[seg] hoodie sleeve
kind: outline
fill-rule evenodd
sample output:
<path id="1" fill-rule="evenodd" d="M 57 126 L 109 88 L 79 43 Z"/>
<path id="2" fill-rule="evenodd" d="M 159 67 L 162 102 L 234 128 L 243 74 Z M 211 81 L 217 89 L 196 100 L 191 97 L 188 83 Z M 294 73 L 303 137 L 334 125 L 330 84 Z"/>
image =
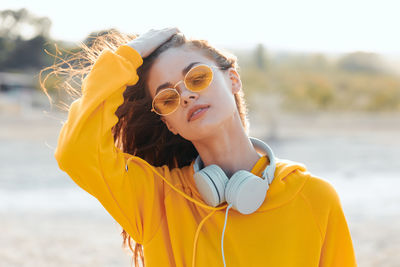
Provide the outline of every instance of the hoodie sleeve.
<path id="1" fill-rule="evenodd" d="M 320 258 L 319 267 L 353 267 L 357 266 L 350 232 L 344 215 L 339 197 L 333 186 L 329 185 L 329 191 L 326 192 L 332 202 L 331 203 L 331 207 L 328 214 L 328 219 L 326 223 L 326 228 Z"/>
<path id="2" fill-rule="evenodd" d="M 127 159 L 133 156 L 122 152 L 115 145 L 111 129 L 118 121 L 115 111 L 123 102 L 123 93 L 127 85 L 134 85 L 138 80 L 136 70 L 143 62 L 139 53 L 129 46 L 123 45 L 115 53 L 107 50 L 101 54 L 88 75 L 83 82 L 82 89 L 82 96 L 71 104 L 67 120 L 64 124 L 59 135 L 55 156 L 60 168 L 68 174 L 74 182 L 86 191 L 98 199 L 105 208 L 136 242 L 143 243 L 154 233 L 161 219 L 161 206 L 163 191 L 163 184 L 160 178 L 154 176 L 150 166 L 141 159 L 136 157 L 129 161 L 128 167 L 129 171 L 126 170 Z M 155 168 L 163 175 L 163 168 Z"/>

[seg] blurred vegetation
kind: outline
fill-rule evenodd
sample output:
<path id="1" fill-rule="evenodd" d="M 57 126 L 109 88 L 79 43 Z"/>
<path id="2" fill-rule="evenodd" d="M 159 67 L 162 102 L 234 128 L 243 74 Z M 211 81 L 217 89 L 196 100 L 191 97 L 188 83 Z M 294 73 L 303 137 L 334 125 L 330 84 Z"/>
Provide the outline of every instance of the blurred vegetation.
<path id="1" fill-rule="evenodd" d="M 45 17 L 37 17 L 28 12 L 25 8 L 18 10 L 6 10 L 0 11 L 0 71 L 7 71 L 15 72 L 23 70 L 24 71 L 32 71 L 44 66 L 50 62 L 43 54 L 43 48 L 49 39 L 49 32 L 51 24 L 50 20 Z"/>
<path id="2" fill-rule="evenodd" d="M 267 98 L 272 95 L 279 95 L 281 100 L 280 104 L 283 110 L 290 111 L 369 111 L 373 112 L 380 111 L 400 111 L 400 76 L 391 69 L 382 57 L 374 53 L 358 52 L 335 56 L 330 56 L 314 53 L 303 54 L 299 53 L 273 53 L 261 52 L 260 49 L 264 49 L 261 45 L 257 45 L 253 51 L 239 51 L 235 53 L 238 57 L 240 68 L 240 73 L 244 89 L 249 98 L 254 96 Z M 265 61 L 260 64 L 260 60 Z"/>
<path id="3" fill-rule="evenodd" d="M 296 112 L 304 111 L 400 111 L 400 77 L 391 70 L 387 65 L 384 58 L 377 54 L 362 52 L 357 52 L 341 55 L 331 56 L 318 53 L 294 53 L 270 52 L 261 44 L 257 44 L 254 48 L 244 51 L 232 51 L 239 58 L 240 72 L 245 92 L 247 97 L 267 98 L 273 95 L 278 95 L 281 102 L 279 104 L 283 110 Z M 56 56 L 63 56 L 80 51 L 79 45 L 52 40 L 49 34 L 51 22 L 48 18 L 34 16 L 25 9 L 0 11 L 0 72 L 12 72 L 37 73 L 45 67 L 52 65 Z M 50 91 L 56 93 L 55 87 L 60 81 L 60 77 L 54 76 L 48 80 L 46 84 Z M 93 32 L 82 42 L 90 45 L 94 36 L 105 35 L 107 31 Z"/>

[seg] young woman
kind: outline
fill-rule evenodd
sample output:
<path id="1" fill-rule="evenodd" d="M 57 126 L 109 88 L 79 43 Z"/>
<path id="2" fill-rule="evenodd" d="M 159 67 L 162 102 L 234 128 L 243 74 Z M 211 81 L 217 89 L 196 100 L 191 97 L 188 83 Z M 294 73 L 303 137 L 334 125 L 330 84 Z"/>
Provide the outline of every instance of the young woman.
<path id="1" fill-rule="evenodd" d="M 235 57 L 214 48 L 205 41 L 186 39 L 175 27 L 161 30 L 152 30 L 134 39 L 125 37 L 111 43 L 104 42 L 87 49 L 89 57 L 94 62 L 82 84 L 82 96 L 70 105 L 68 119 L 61 130 L 55 155 L 61 169 L 67 172 L 78 185 L 98 199 L 105 208 L 122 227 L 124 240 L 134 252 L 135 264 L 140 259 L 147 266 L 301 266 L 356 266 L 351 238 L 337 193 L 330 184 L 310 174 L 302 164 L 275 158 L 271 149 L 264 142 L 247 136 L 247 123 L 242 88 Z M 135 249 L 131 248 L 131 239 L 135 240 Z"/>

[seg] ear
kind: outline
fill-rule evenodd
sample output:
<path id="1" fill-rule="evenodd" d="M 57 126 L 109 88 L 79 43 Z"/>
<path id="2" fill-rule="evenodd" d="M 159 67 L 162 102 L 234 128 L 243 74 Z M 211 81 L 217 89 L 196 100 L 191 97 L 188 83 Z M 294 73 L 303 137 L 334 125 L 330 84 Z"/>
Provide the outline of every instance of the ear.
<path id="1" fill-rule="evenodd" d="M 234 94 L 238 93 L 242 88 L 242 83 L 239 74 L 235 68 L 229 68 L 228 70 L 229 74 L 229 78 L 231 82 L 232 92 Z"/>
<path id="2" fill-rule="evenodd" d="M 170 132 L 171 132 L 175 135 L 179 134 L 178 133 L 178 131 L 164 118 L 166 117 L 161 117 L 161 119 L 165 125 L 166 125 Z"/>

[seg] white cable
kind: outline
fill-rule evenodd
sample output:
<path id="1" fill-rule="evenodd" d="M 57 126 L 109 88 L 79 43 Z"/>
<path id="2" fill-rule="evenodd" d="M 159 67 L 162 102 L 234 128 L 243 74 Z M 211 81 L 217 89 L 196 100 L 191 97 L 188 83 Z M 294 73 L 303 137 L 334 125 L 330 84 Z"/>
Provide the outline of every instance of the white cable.
<path id="1" fill-rule="evenodd" d="M 231 203 L 227 208 L 226 210 L 225 219 L 223 230 L 221 241 L 221 245 L 222 255 L 224 267 L 226 267 L 225 259 L 224 254 L 224 245 L 223 247 L 224 235 L 225 231 L 227 222 L 227 218 L 229 209 L 233 206 L 232 205 Z"/>

